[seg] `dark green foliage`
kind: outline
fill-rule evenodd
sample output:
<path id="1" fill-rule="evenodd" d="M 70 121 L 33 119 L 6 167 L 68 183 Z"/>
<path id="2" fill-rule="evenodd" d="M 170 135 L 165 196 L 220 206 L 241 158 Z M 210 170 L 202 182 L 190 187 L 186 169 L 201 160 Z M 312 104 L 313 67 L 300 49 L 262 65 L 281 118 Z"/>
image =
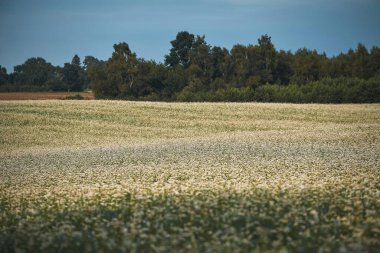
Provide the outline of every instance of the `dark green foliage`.
<path id="1" fill-rule="evenodd" d="M 271 37 L 267 35 L 263 35 L 259 40 L 258 38 L 258 60 L 257 58 L 258 74 L 259 74 L 261 83 L 273 83 L 274 81 L 275 74 L 277 65 L 277 53 L 275 48 L 271 41 Z"/>
<path id="2" fill-rule="evenodd" d="M 278 53 L 277 58 L 277 63 L 275 71 L 274 78 L 275 83 L 287 85 L 290 81 L 294 73 L 294 71 L 292 67 L 294 59 L 293 55 L 290 51 L 286 52 L 282 50 Z"/>
<path id="3" fill-rule="evenodd" d="M 42 86 L 24 85 L 5 84 L 4 85 L 0 85 L 0 92 L 35 92 L 50 91 L 52 90 L 51 87 L 47 86 Z"/>
<path id="4" fill-rule="evenodd" d="M 237 87 L 228 86 L 228 87 L 220 89 L 219 88 L 213 96 L 212 95 L 213 101 L 222 101 L 237 102 L 241 101 L 245 102 L 252 101 L 253 99 L 253 90 L 249 87 L 235 88 Z"/>
<path id="5" fill-rule="evenodd" d="M 7 83 L 6 87 L 2 87 L 0 91 L 62 91 L 66 90 L 71 91 L 81 91 L 85 88 L 86 74 L 84 70 L 81 66 L 80 59 L 76 54 L 73 58 L 71 63 L 65 63 L 63 68 L 58 66 L 54 66 L 41 57 L 28 59 L 22 64 L 14 67 L 14 72 L 9 75 L 6 82 Z M 0 74 L 0 85 L 2 79 Z"/>
<path id="6" fill-rule="evenodd" d="M 277 51 L 268 34 L 259 37 L 257 45 L 234 45 L 230 51 L 224 48 L 210 45 L 206 42 L 205 38 L 182 30 L 171 43 L 172 47 L 163 64 L 138 58 L 125 42 L 115 44 L 112 57 L 105 61 L 99 60 L 92 56 L 86 56 L 81 67 L 80 59 L 76 54 L 70 63 L 65 63 L 63 68 L 53 66 L 41 58 L 31 58 L 21 65 L 15 67 L 15 71 L 8 75 L 5 69 L 0 67 L 0 91 L 28 91 L 32 90 L 71 91 L 81 91 L 89 86 L 93 91 L 96 98 L 105 99 L 152 100 L 167 101 L 255 101 L 309 103 L 350 103 L 379 102 L 380 52 L 379 46 L 369 50 L 360 42 L 355 49 L 331 58 L 322 53 L 304 48 L 293 53 L 289 51 Z"/>
<path id="7" fill-rule="evenodd" d="M 36 58 L 31 58 L 26 60 L 24 64 L 15 66 L 13 74 L 13 83 L 17 85 L 45 86 L 50 78 L 54 78 L 56 73 L 56 67 L 49 63 L 45 61 L 45 59 L 40 57 Z"/>
<path id="8" fill-rule="evenodd" d="M 8 82 L 9 76 L 8 76 L 6 68 L 1 66 L 0 64 L 0 85 L 5 84 Z"/>
<path id="9" fill-rule="evenodd" d="M 160 95 L 166 88 L 165 80 L 167 77 L 167 71 L 166 67 L 162 64 L 157 64 L 152 61 L 145 61 L 141 60 L 137 67 L 136 80 L 135 84 L 131 89 L 131 94 L 135 99 L 142 98 L 146 98 L 150 100 L 161 100 Z"/>
<path id="10" fill-rule="evenodd" d="M 76 54 L 73 58 L 71 63 L 65 63 L 63 69 L 62 68 L 63 79 L 63 83 L 66 87 L 66 90 L 71 91 L 82 91 L 84 87 L 85 81 L 85 75 L 84 71 L 81 66 L 80 59 Z"/>
<path id="11" fill-rule="evenodd" d="M 312 103 L 352 103 L 379 102 L 379 81 L 374 76 L 379 74 L 380 51 L 376 46 L 370 52 L 360 43 L 357 49 L 330 59 L 325 55 L 305 48 L 294 53 L 276 50 L 268 35 L 263 35 L 258 41 L 258 45 L 235 45 L 230 52 L 223 48 L 210 46 L 205 40 L 204 36 L 196 36 L 187 32 L 180 32 L 172 43 L 172 49 L 165 59 L 166 66 L 136 58 L 125 42 L 123 57 L 119 57 L 121 50 L 116 50 L 112 57 L 107 64 L 107 68 L 100 71 L 102 78 L 90 78 L 96 97 L 101 98 L 120 98 L 137 100 L 194 101 L 247 101 Z M 103 91 L 98 89 L 99 84 L 104 87 Z"/>
<path id="12" fill-rule="evenodd" d="M 172 69 L 167 70 L 167 76 L 166 80 L 164 80 L 165 87 L 162 92 L 161 94 L 166 98 L 169 100 L 175 100 L 176 96 L 176 94 L 182 90 L 187 84 L 188 80 L 188 75 L 185 69 L 181 66 L 178 65 Z"/>
<path id="13" fill-rule="evenodd" d="M 65 99 L 68 100 L 84 100 L 84 97 L 79 94 L 75 94 L 77 95 L 66 96 Z"/>
<path id="14" fill-rule="evenodd" d="M 225 79 L 229 74 L 230 70 L 229 53 L 227 49 L 219 47 L 212 47 L 210 53 L 212 68 L 212 79 L 215 80 L 216 78 L 220 78 Z"/>
<path id="15" fill-rule="evenodd" d="M 290 78 L 292 82 L 298 84 L 303 85 L 313 81 L 319 80 L 325 76 L 324 69 L 324 60 L 326 59 L 326 55 L 321 55 L 316 51 L 311 51 L 305 48 L 297 51 L 294 56 L 293 67 L 292 67 L 294 75 Z"/>
<path id="16" fill-rule="evenodd" d="M 369 54 L 366 48 L 363 44 L 359 43 L 356 49 L 356 50 L 352 67 L 353 75 L 354 76 L 359 78 L 368 79 L 371 75 L 370 55 Z"/>
<path id="17" fill-rule="evenodd" d="M 184 31 L 178 33 L 175 40 L 171 41 L 172 49 L 171 47 L 170 54 L 165 56 L 165 64 L 171 67 L 173 67 L 179 65 L 186 67 L 189 66 L 190 62 L 190 50 L 193 48 L 195 37 L 194 35 Z"/>
<path id="18" fill-rule="evenodd" d="M 106 82 L 107 76 L 107 71 L 106 62 L 102 61 L 99 60 L 91 56 L 87 56 L 84 62 L 87 74 L 87 77 L 91 85 L 92 90 L 97 98 L 107 98 L 107 94 L 111 93 L 111 91 L 108 91 L 109 87 Z"/>
<path id="19" fill-rule="evenodd" d="M 371 49 L 370 60 L 371 75 L 375 75 L 379 76 L 380 74 L 380 48 L 378 47 L 374 47 Z"/>
<path id="20" fill-rule="evenodd" d="M 256 89 L 254 93 L 254 101 L 271 102 L 280 102 L 303 103 L 380 103 L 380 78 L 374 78 L 366 80 L 355 78 L 340 78 L 334 79 L 328 78 L 313 82 L 303 86 L 295 85 L 293 84 L 285 86 L 267 84 Z"/>

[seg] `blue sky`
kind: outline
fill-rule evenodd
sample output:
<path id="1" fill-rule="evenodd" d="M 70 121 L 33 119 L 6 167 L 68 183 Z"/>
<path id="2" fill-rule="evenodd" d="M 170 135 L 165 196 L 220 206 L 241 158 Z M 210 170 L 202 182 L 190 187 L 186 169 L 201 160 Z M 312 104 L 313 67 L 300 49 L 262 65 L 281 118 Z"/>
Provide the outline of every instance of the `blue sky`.
<path id="1" fill-rule="evenodd" d="M 5 66 L 9 72 L 13 71 L 13 67 L 24 62 L 27 58 L 41 56 L 56 66 L 70 61 L 74 54 L 78 54 L 82 59 L 88 54 L 103 60 L 111 57 L 113 44 L 124 41 L 128 43 L 131 49 L 140 57 L 162 61 L 170 48 L 170 41 L 174 39 L 177 32 L 185 30 L 195 34 L 206 36 L 206 41 L 212 45 L 224 46 L 229 49 L 235 44 L 256 44 L 261 34 L 269 34 L 277 49 L 293 50 L 304 47 L 326 53 L 330 56 L 345 52 L 350 48 L 355 48 L 358 42 L 364 43 L 367 47 L 380 46 L 380 1 L 376 0 L 194 0 L 190 1 L 174 0 L 82 0 L 0 0 L 0 65 Z"/>

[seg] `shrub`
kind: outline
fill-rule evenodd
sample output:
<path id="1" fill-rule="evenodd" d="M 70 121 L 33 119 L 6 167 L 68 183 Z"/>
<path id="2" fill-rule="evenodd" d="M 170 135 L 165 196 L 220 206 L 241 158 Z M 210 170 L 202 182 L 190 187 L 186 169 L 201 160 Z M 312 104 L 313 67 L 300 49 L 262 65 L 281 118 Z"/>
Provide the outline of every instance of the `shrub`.
<path id="1" fill-rule="evenodd" d="M 82 95 L 78 94 L 74 95 L 70 95 L 65 97 L 66 100 L 84 100 L 84 97 Z"/>

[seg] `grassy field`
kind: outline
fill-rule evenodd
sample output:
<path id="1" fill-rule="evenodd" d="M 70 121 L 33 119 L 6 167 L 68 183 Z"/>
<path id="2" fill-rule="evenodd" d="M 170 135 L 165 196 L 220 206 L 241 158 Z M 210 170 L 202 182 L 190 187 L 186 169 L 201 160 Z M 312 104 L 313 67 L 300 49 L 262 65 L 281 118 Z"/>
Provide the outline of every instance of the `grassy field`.
<path id="1" fill-rule="evenodd" d="M 111 101 L 0 101 L 0 252 L 255 252 L 377 252 L 380 248 L 380 105 L 323 105 L 204 103 L 166 103 Z"/>

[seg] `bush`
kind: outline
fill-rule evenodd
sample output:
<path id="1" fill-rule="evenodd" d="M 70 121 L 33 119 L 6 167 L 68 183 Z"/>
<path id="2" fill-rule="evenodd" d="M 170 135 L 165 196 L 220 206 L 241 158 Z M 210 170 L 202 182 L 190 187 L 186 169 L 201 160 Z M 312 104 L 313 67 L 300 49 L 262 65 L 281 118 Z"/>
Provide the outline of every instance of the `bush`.
<path id="1" fill-rule="evenodd" d="M 82 95 L 78 94 L 74 95 L 70 95 L 65 97 L 64 99 L 69 100 L 84 100 L 84 97 Z"/>
<path id="2" fill-rule="evenodd" d="M 255 101 L 266 102 L 274 102 L 277 100 L 274 98 L 280 94 L 275 94 L 280 92 L 279 91 L 280 87 L 277 85 L 273 85 L 267 84 L 262 86 L 261 86 L 256 89 L 254 95 L 254 99 Z"/>
<path id="3" fill-rule="evenodd" d="M 230 87 L 218 89 L 212 96 L 212 101 L 220 101 L 237 102 L 241 101 L 242 102 L 252 101 L 253 99 L 253 91 L 251 88 L 247 87 L 238 88 L 230 86 Z"/>
<path id="4" fill-rule="evenodd" d="M 380 78 L 374 78 L 366 80 L 355 78 L 340 78 L 334 79 L 328 78 L 313 82 L 306 85 L 298 85 L 292 84 L 285 86 L 273 85 L 267 84 L 259 87 L 255 90 L 254 97 L 254 101 L 267 102 L 280 102 L 303 103 L 376 103 L 380 102 Z"/>

